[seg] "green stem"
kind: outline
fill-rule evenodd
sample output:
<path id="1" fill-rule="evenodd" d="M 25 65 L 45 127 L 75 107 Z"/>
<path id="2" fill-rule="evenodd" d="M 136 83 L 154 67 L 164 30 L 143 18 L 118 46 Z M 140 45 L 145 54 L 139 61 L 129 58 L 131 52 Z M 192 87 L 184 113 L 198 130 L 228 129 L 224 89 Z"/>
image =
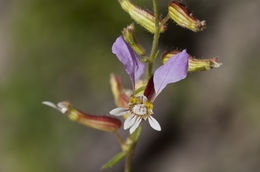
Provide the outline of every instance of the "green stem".
<path id="1" fill-rule="evenodd" d="M 160 32 L 159 18 L 158 9 L 158 5 L 157 0 L 153 0 L 153 4 L 155 20 L 155 31 L 153 39 L 152 47 L 150 57 L 148 61 L 148 78 L 146 79 L 150 80 L 149 79 L 152 75 L 152 71 L 154 60 L 156 59 L 158 52 L 157 54 L 157 49 Z M 123 172 L 130 172 L 131 168 L 131 164 L 134 151 L 136 142 L 138 141 L 139 135 L 134 142 L 133 142 L 129 151 L 127 154 L 125 164 L 125 171 Z"/>
<path id="2" fill-rule="evenodd" d="M 169 13 L 163 20 L 161 23 L 161 25 L 162 27 L 165 23 L 166 25 L 166 23 L 170 18 Z"/>
<path id="3" fill-rule="evenodd" d="M 155 20 L 155 31 L 153 39 L 152 49 L 151 50 L 150 59 L 148 67 L 148 81 L 149 79 L 150 78 L 152 74 L 152 70 L 154 61 L 156 58 L 157 53 L 156 52 L 159 38 L 160 32 L 159 18 L 158 9 L 158 5 L 157 0 L 153 0 L 153 4 Z"/>
<path id="4" fill-rule="evenodd" d="M 126 157 L 125 166 L 125 171 L 123 172 L 130 172 L 131 170 L 131 164 L 134 151 L 134 147 L 132 147 L 129 151 Z"/>

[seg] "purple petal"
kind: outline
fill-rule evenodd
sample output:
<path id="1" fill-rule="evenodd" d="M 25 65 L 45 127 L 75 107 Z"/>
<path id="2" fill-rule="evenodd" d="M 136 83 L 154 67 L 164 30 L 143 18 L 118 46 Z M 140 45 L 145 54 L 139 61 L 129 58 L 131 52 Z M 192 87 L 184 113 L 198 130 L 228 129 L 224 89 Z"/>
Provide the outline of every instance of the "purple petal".
<path id="1" fill-rule="evenodd" d="M 143 73 L 144 69 L 144 65 L 139 59 L 131 47 L 124 41 L 123 36 L 121 36 L 117 38 L 112 47 L 112 51 L 123 64 L 126 71 L 129 75 L 134 85 L 136 81 L 140 78 Z"/>
<path id="2" fill-rule="evenodd" d="M 175 55 L 168 59 L 166 63 L 158 68 L 155 72 L 153 82 L 154 80 L 154 87 L 156 94 L 156 96 L 165 88 L 167 84 L 172 83 L 174 83 L 183 79 L 187 76 L 188 62 L 188 56 L 189 56 L 186 51 L 187 50 L 183 50 L 183 51 Z"/>

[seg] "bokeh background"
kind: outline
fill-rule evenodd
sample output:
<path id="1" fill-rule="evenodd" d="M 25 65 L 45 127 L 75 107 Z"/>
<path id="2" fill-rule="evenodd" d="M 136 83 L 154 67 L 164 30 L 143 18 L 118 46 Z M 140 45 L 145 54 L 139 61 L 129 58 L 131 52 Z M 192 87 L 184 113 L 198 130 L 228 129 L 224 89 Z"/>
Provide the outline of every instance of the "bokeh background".
<path id="1" fill-rule="evenodd" d="M 128 15 L 122 10 L 116 0 L 111 1 L 101 0 L 0 0 L 0 172 L 95 172 L 121 149 L 112 134 L 98 131 L 70 121 L 58 112 L 41 104 L 42 100 L 49 100 L 55 102 L 66 100 L 70 101 L 75 107 L 89 113 L 102 115 L 107 113 L 115 107 L 109 83 L 109 76 L 112 72 L 121 76 L 125 85 L 130 86 L 129 79 L 120 63 L 111 52 L 112 44 L 123 28 L 132 22 Z M 154 131 L 147 124 L 143 122 L 143 131 L 137 146 L 133 162 L 133 171 L 138 172 L 144 171 L 155 172 L 254 172 L 260 170 L 260 79 L 259 75 L 260 59 L 260 29 L 259 14 L 260 0 L 254 0 L 243 1 L 239 0 L 225 1 L 209 0 L 183 0 L 198 18 L 207 20 L 207 29 L 200 33 L 194 33 L 176 26 L 173 22 L 169 22 L 167 31 L 160 38 L 160 51 L 186 48 L 189 53 L 199 58 L 213 57 L 218 56 L 220 61 L 224 64 L 220 69 L 204 72 L 190 73 L 187 79 L 167 87 L 157 99 L 154 106 L 155 116 L 163 127 L 161 132 Z M 138 40 L 150 51 L 152 35 L 136 25 Z M 124 161 L 120 161 L 116 166 L 104 171 L 111 172 L 123 172 Z M 164 17 L 167 13 L 167 5 L 170 1 L 160 0 L 160 11 Z M 134 2 L 144 8 L 152 9 L 151 1 L 135 0 Z M 120 133 L 127 134 L 126 130 Z M 158 59 L 157 64 L 162 64 Z"/>

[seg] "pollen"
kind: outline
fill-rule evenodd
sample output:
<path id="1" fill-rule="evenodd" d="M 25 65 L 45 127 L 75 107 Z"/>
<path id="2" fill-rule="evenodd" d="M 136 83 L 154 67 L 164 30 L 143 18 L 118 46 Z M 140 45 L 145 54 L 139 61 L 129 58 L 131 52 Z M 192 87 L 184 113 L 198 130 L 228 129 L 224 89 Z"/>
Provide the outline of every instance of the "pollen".
<path id="1" fill-rule="evenodd" d="M 146 102 L 145 105 L 147 109 L 152 110 L 153 108 L 153 104 L 149 102 Z"/>

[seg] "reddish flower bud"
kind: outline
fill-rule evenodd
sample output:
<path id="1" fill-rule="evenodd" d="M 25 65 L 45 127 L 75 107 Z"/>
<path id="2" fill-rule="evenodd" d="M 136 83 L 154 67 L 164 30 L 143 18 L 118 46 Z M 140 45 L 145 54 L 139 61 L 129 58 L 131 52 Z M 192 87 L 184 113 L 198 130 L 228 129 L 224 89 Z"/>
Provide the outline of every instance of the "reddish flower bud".
<path id="1" fill-rule="evenodd" d="M 115 118 L 114 118 L 107 116 L 99 116 L 91 115 L 81 112 L 74 108 L 73 108 L 69 102 L 59 102 L 56 106 L 54 103 L 45 101 L 43 104 L 54 108 L 58 110 L 64 114 L 70 119 L 78 122 L 89 127 L 104 131 L 111 132 L 113 132 L 120 128 L 121 124 L 121 121 Z"/>

